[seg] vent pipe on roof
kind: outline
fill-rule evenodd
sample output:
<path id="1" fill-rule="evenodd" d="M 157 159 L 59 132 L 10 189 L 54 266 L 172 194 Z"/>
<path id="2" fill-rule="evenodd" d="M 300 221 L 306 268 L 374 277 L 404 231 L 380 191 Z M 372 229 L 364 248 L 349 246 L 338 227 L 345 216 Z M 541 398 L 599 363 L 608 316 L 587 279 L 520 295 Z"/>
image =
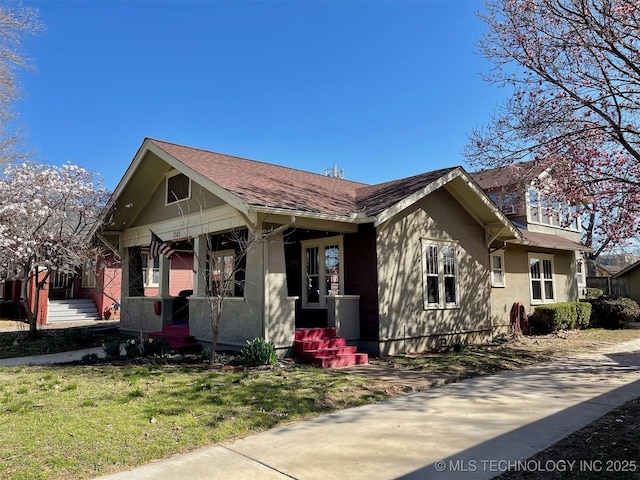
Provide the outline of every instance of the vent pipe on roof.
<path id="1" fill-rule="evenodd" d="M 338 166 L 334 164 L 332 168 L 325 168 L 324 173 L 325 176 L 336 178 L 340 178 L 340 179 L 344 178 L 344 169 L 338 168 Z"/>

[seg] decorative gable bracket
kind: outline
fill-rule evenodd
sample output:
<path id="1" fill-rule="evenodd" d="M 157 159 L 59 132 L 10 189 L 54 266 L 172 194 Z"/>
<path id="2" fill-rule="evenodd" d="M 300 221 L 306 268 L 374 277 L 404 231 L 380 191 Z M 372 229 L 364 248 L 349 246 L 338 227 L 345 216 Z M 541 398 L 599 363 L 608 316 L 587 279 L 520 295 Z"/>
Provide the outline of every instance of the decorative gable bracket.
<path id="1" fill-rule="evenodd" d="M 502 223 L 493 223 L 485 225 L 485 244 L 488 250 L 491 252 L 504 248 L 504 241 L 502 247 L 492 249 L 491 247 L 492 243 L 500 237 L 505 230 L 510 230 Z"/>

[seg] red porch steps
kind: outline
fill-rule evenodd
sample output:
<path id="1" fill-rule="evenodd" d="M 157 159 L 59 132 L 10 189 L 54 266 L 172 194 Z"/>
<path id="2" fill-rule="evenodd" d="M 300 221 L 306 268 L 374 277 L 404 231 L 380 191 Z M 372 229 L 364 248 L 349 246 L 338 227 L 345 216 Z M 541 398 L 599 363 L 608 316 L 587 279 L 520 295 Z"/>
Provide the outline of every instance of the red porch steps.
<path id="1" fill-rule="evenodd" d="M 295 329 L 294 346 L 297 358 L 320 366 L 323 368 L 335 368 L 356 365 L 368 364 L 368 355 L 365 353 L 357 353 L 357 347 L 347 345 L 347 340 L 341 337 L 337 337 L 335 327 L 330 327 L 326 328 L 309 328 Z"/>
<path id="2" fill-rule="evenodd" d="M 162 331 L 149 333 L 149 338 L 164 338 L 169 342 L 171 349 L 177 352 L 195 351 L 199 351 L 202 347 L 189 332 L 189 325 L 164 325 Z"/>

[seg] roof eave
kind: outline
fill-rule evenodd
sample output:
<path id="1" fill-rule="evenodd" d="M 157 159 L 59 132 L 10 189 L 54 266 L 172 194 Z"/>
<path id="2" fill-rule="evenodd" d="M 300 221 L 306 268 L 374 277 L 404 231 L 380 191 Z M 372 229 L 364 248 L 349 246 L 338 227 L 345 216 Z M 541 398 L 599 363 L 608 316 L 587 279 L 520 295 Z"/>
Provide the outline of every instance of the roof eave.
<path id="1" fill-rule="evenodd" d="M 249 210 L 256 213 L 287 216 L 302 217 L 317 220 L 323 220 L 356 224 L 373 223 L 377 218 L 368 216 L 362 213 L 352 213 L 348 215 L 342 215 L 330 214 L 277 207 L 273 207 L 256 205 L 249 206 Z"/>

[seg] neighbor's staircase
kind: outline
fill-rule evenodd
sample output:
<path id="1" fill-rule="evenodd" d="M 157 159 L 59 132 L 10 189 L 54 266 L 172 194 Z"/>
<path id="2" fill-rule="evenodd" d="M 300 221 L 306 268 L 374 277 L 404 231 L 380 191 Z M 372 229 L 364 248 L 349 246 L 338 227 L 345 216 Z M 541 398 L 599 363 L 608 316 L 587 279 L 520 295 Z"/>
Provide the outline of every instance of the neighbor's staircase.
<path id="1" fill-rule="evenodd" d="M 337 337 L 335 327 L 330 327 L 326 328 L 309 328 L 295 329 L 294 346 L 297 358 L 319 365 L 324 368 L 334 368 L 347 366 L 368 364 L 368 355 L 365 353 L 357 353 L 357 347 L 347 345 L 347 340 L 341 337 Z"/>
<path id="2" fill-rule="evenodd" d="M 194 336 L 189 333 L 189 325 L 163 325 L 162 331 L 149 333 L 149 338 L 164 338 L 169 342 L 171 349 L 180 352 L 192 352 L 201 350 L 202 346 L 196 341 Z"/>
<path id="3" fill-rule="evenodd" d="M 67 300 L 49 300 L 47 323 L 51 323 L 71 321 L 78 321 L 97 320 L 101 318 L 92 299 L 69 299 Z"/>

